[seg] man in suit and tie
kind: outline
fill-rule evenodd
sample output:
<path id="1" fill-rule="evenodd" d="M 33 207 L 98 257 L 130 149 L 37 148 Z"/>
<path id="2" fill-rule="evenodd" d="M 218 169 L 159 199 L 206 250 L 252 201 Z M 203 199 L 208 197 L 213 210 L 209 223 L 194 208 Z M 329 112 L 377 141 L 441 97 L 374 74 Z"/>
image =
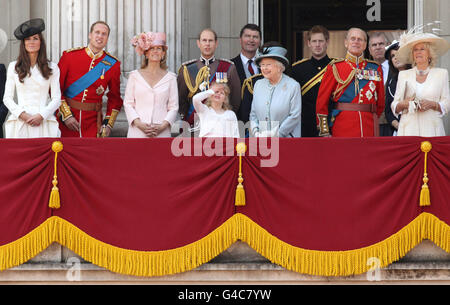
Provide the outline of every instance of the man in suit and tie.
<path id="1" fill-rule="evenodd" d="M 242 87 L 244 80 L 254 75 L 259 73 L 259 68 L 254 62 L 255 56 L 256 58 L 256 53 L 261 44 L 261 31 L 258 25 L 254 24 L 247 24 L 241 29 L 240 34 L 241 53 L 237 56 L 235 58 L 231 59 L 234 63 L 239 76 L 241 83 Z"/>

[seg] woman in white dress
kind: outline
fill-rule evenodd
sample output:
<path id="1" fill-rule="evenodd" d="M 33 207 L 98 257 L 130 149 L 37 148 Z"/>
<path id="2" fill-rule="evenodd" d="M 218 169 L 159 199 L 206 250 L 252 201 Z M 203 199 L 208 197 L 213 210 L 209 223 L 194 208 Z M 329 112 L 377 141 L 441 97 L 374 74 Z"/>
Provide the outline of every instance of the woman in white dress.
<path id="1" fill-rule="evenodd" d="M 15 30 L 14 34 L 17 39 L 21 41 L 18 60 L 10 63 L 7 72 L 7 80 L 5 86 L 4 103 L 11 113 L 5 124 L 5 138 L 25 138 L 56 137 L 60 137 L 60 131 L 54 113 L 59 107 L 61 103 L 61 95 L 59 83 L 59 70 L 58 66 L 47 59 L 45 42 L 41 33 L 46 28 L 43 19 L 32 19 L 22 24 Z M 15 91 L 17 92 L 17 104 L 14 100 Z M 49 99 L 49 90 L 50 88 L 51 99 Z"/>
<path id="2" fill-rule="evenodd" d="M 231 109 L 229 102 L 230 89 L 227 84 L 213 82 L 208 90 L 200 92 L 193 96 L 193 104 L 200 120 L 200 130 L 199 137 L 222 137 L 239 138 L 239 129 L 236 115 Z M 207 102 L 203 103 L 204 99 Z"/>
<path id="3" fill-rule="evenodd" d="M 442 117 L 446 115 L 450 109 L 449 83 L 448 70 L 434 67 L 437 61 L 438 56 L 442 55 L 448 51 L 450 44 L 445 40 L 433 34 L 427 33 L 406 33 L 400 39 L 400 48 L 397 54 L 400 61 L 405 64 L 412 63 L 414 68 L 399 72 L 397 87 L 394 100 L 391 106 L 394 115 L 401 116 L 398 128 L 398 136 L 421 136 L 425 137 L 440 136 L 445 136 L 445 131 Z"/>

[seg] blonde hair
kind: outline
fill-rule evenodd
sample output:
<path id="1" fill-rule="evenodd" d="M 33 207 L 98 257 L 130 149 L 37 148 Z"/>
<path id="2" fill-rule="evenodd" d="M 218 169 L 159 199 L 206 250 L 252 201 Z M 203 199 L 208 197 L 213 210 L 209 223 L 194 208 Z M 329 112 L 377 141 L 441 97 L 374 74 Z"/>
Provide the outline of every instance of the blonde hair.
<path id="1" fill-rule="evenodd" d="M 409 55 L 409 62 L 413 63 L 413 66 L 416 66 L 416 63 L 415 63 L 413 54 L 414 50 L 414 46 L 421 43 L 423 44 L 426 50 L 428 50 L 430 58 L 429 59 L 429 65 L 430 67 L 434 67 L 436 65 L 438 58 L 436 50 L 434 47 L 434 45 L 428 42 L 419 42 L 413 46 Z"/>
<path id="2" fill-rule="evenodd" d="M 230 87 L 225 83 L 221 83 L 213 82 L 210 84 L 210 88 L 211 88 L 215 85 L 220 86 L 223 88 L 225 95 L 225 100 L 223 104 L 222 105 L 222 109 L 227 110 L 231 110 L 232 108 L 229 102 L 229 96 L 231 92 Z M 211 106 L 211 97 L 209 97 L 206 102 L 205 105 L 209 107 Z"/>

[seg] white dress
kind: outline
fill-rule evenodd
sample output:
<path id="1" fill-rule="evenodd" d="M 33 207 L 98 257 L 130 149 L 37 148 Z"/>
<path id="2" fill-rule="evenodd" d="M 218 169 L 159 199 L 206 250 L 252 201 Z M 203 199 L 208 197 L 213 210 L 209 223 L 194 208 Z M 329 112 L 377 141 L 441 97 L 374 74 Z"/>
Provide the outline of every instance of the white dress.
<path id="1" fill-rule="evenodd" d="M 442 118 L 450 111 L 450 104 L 448 72 L 446 69 L 436 68 L 432 68 L 429 73 L 425 82 L 421 84 L 417 83 L 416 78 L 416 68 L 399 72 L 397 87 L 393 103 L 391 105 L 392 112 L 397 116 L 401 113 L 401 118 L 399 122 L 398 136 L 421 136 L 426 137 L 441 136 L 445 136 L 445 130 Z M 416 110 L 412 101 L 409 108 L 400 113 L 395 112 L 398 103 L 408 98 L 417 98 L 420 100 L 425 99 L 439 103 L 442 112 L 433 110 L 429 110 L 422 112 Z"/>
<path id="2" fill-rule="evenodd" d="M 215 93 L 211 88 L 210 90 L 198 93 L 193 97 L 193 104 L 196 111 L 199 117 L 200 121 L 200 130 L 199 137 L 222 137 L 239 138 L 239 130 L 238 125 L 237 118 L 234 112 L 230 110 L 226 110 L 226 111 L 220 114 L 210 107 L 209 107 L 202 103 L 203 100 L 209 97 Z"/>
<path id="3" fill-rule="evenodd" d="M 60 137 L 60 133 L 59 126 L 54 113 L 61 106 L 61 94 L 59 82 L 60 72 L 56 63 L 49 63 L 52 73 L 48 80 L 43 77 L 37 65 L 31 68 L 31 75 L 24 78 L 22 84 L 19 80 L 19 77 L 15 70 L 16 61 L 9 63 L 7 74 L 7 80 L 5 86 L 5 91 L 3 100 L 5 105 L 9 110 L 10 114 L 5 124 L 5 138 L 23 138 Z M 31 126 L 19 118 L 20 114 L 24 111 L 31 115 L 39 113 L 44 119 L 40 126 Z M 15 91 L 17 92 L 17 104 L 14 100 Z M 51 94 L 51 100 L 49 97 L 49 90 Z"/>

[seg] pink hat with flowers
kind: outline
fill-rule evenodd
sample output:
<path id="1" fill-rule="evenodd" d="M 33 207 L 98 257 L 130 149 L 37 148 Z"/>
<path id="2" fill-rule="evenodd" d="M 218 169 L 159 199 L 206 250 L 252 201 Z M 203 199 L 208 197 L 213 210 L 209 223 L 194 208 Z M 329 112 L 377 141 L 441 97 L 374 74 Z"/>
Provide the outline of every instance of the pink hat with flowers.
<path id="1" fill-rule="evenodd" d="M 142 33 L 135 36 L 131 41 L 132 46 L 135 47 L 136 52 L 140 55 L 142 55 L 148 50 L 152 47 L 159 46 L 161 46 L 167 49 L 166 40 L 166 34 L 163 32 L 148 32 L 146 33 Z"/>

